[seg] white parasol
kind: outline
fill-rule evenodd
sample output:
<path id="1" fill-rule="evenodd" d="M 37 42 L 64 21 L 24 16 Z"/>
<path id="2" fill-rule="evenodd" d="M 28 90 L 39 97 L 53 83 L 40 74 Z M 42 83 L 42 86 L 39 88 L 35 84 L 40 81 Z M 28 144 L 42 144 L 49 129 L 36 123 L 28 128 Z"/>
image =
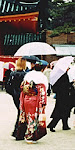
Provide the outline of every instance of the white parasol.
<path id="1" fill-rule="evenodd" d="M 37 55 L 46 55 L 51 54 L 49 55 L 56 54 L 56 52 L 53 47 L 46 43 L 42 42 L 33 42 L 25 44 L 18 49 L 14 56 L 24 56 Z"/>
<path id="2" fill-rule="evenodd" d="M 65 73 L 70 65 L 70 64 L 73 60 L 74 58 L 72 56 L 68 56 L 66 57 L 60 58 L 57 62 L 55 66 L 51 72 L 50 75 L 50 84 L 53 85 L 54 85 L 59 78 Z"/>

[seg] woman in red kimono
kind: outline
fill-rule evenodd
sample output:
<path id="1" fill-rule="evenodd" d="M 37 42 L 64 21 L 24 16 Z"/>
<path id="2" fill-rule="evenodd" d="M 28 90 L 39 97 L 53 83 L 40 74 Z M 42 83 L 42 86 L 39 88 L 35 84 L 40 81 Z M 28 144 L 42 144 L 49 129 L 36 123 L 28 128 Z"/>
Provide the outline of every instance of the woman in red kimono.
<path id="1" fill-rule="evenodd" d="M 18 140 L 25 137 L 26 142 L 29 143 L 36 143 L 37 140 L 41 138 L 47 134 L 46 128 L 46 124 L 45 109 L 47 99 L 46 92 L 46 88 L 44 84 L 36 84 L 32 81 L 30 82 L 31 84 L 28 83 L 24 81 L 21 87 L 22 91 L 21 90 L 20 101 L 20 111 L 19 126 L 17 134 L 17 138 L 16 139 Z"/>

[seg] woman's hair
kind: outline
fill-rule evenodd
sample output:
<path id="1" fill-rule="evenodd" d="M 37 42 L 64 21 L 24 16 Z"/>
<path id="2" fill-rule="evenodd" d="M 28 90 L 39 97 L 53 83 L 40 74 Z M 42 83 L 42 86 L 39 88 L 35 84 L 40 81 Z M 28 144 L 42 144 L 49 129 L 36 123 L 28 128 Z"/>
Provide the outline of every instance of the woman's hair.
<path id="1" fill-rule="evenodd" d="M 20 58 L 17 60 L 16 69 L 19 70 L 23 70 L 24 69 L 25 71 L 26 67 L 26 60 L 22 58 Z"/>
<path id="2" fill-rule="evenodd" d="M 34 66 L 34 68 L 36 71 L 40 71 L 44 70 L 46 66 L 37 64 Z"/>

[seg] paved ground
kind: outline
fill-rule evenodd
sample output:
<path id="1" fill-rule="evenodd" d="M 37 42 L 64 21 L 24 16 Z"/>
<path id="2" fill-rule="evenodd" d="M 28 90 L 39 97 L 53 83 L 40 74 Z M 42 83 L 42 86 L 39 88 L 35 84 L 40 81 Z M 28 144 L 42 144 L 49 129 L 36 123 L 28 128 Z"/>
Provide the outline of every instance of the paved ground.
<path id="1" fill-rule="evenodd" d="M 62 125 L 61 120 L 56 127 L 56 132 L 54 133 L 50 132 L 48 128 L 47 131 L 47 135 L 41 139 L 39 140 L 37 144 L 33 144 L 29 145 L 23 141 L 16 141 L 11 135 L 11 134 L 13 130 L 16 118 L 17 112 L 13 102 L 12 97 L 3 91 L 3 93 L 1 90 L 0 95 L 0 150 L 36 150 L 34 149 L 39 150 L 75 150 L 75 128 L 73 127 L 73 123 L 74 117 L 75 117 L 73 113 L 71 113 L 71 118 L 69 120 L 69 125 L 71 128 L 71 130 L 67 131 L 63 131 L 62 129 Z M 49 117 L 52 111 L 55 104 L 55 99 L 53 99 L 53 94 L 51 94 L 51 96 L 47 98 L 46 114 L 47 118 L 47 125 L 50 121 L 50 119 Z"/>

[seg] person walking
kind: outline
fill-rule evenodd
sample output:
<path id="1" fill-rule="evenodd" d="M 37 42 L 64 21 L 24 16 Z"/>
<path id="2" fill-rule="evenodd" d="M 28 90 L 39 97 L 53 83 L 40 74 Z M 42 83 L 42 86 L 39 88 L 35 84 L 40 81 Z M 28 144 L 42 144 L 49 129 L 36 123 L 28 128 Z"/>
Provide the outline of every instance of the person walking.
<path id="1" fill-rule="evenodd" d="M 47 86 L 47 81 L 46 79 L 45 81 L 46 77 L 41 71 L 40 74 L 40 79 L 38 75 L 39 71 L 33 71 L 33 70 L 26 74 L 26 75 L 24 79 L 24 82 L 22 82 L 21 89 L 22 90 L 20 96 L 20 111 L 19 124 L 18 122 L 19 126 L 18 127 L 16 140 L 24 139 L 25 137 L 25 141 L 30 144 L 32 143 L 36 143 L 37 140 L 41 138 L 47 134 L 46 127 L 46 120 L 45 111 L 45 107 L 47 103 L 46 87 L 44 83 L 45 83 L 46 80 L 46 84 Z M 42 79 L 41 81 L 41 73 L 43 78 L 44 76 L 44 82 Z M 38 70 L 39 70 L 38 66 L 37 69 Z M 43 83 L 41 82 L 43 81 Z"/>
<path id="2" fill-rule="evenodd" d="M 55 129 L 55 127 L 61 118 L 62 120 L 62 129 L 65 130 L 70 130 L 70 127 L 68 125 L 68 119 L 70 116 L 70 112 L 72 107 L 71 106 L 71 100 L 69 95 L 69 91 L 70 85 L 68 77 L 67 72 L 65 74 L 61 76 L 58 80 L 53 86 L 52 88 L 54 93 L 56 93 L 56 103 L 53 111 L 50 117 L 51 118 L 53 118 L 51 122 L 48 124 L 47 128 L 51 129 L 50 130 L 50 131 L 55 132 L 54 127 Z"/>
<path id="3" fill-rule="evenodd" d="M 13 130 L 12 136 L 16 137 L 17 127 L 18 127 L 18 123 L 20 112 L 19 106 L 20 102 L 19 100 L 21 89 L 20 88 L 21 82 L 22 82 L 24 77 L 26 73 L 24 70 L 25 70 L 26 66 L 26 60 L 22 58 L 20 58 L 17 60 L 16 69 L 16 70 L 11 72 L 7 83 L 6 86 L 6 92 L 11 95 L 12 95 L 14 103 L 18 111 L 17 118 L 15 125 L 14 132 Z"/>

